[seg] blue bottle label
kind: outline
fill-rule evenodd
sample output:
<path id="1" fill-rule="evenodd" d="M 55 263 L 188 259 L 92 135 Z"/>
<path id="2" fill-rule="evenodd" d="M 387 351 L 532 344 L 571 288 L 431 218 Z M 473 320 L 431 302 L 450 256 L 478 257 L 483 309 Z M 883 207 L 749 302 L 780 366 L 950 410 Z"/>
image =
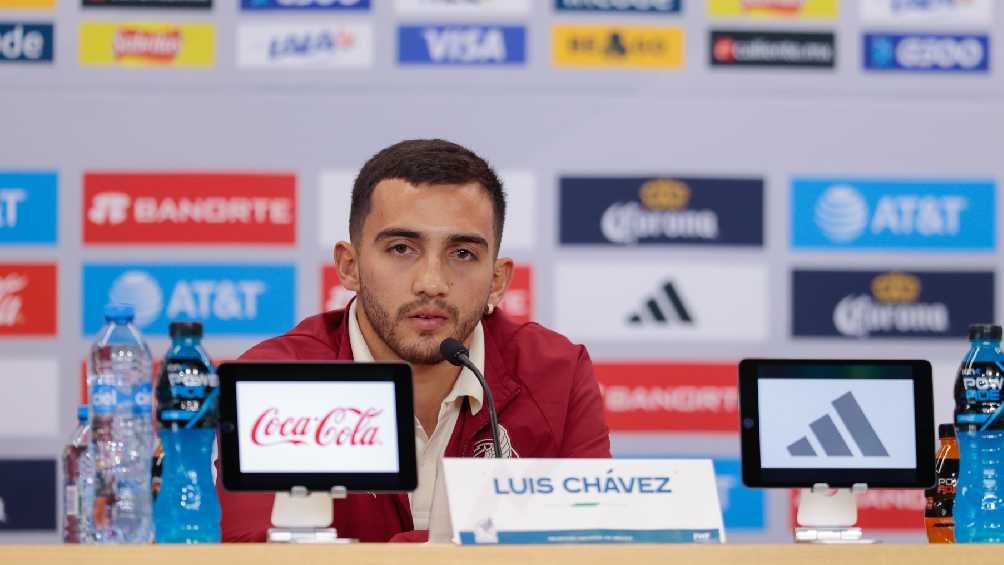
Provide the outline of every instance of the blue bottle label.
<path id="1" fill-rule="evenodd" d="M 149 415 L 152 411 L 152 385 L 149 383 L 142 383 L 134 387 L 133 392 L 133 408 L 136 414 Z"/>
<path id="2" fill-rule="evenodd" d="M 91 404 L 95 415 L 102 416 L 109 416 L 114 414 L 118 400 L 116 388 L 112 385 L 108 384 L 94 384 L 90 393 Z"/>
<path id="3" fill-rule="evenodd" d="M 956 425 L 963 431 L 973 431 L 981 429 L 1000 430 L 1004 429 L 1004 416 L 1000 415 L 1002 387 L 1004 380 L 1004 367 L 995 362 L 975 362 L 962 364 L 955 385 L 955 398 L 956 404 L 955 417 Z"/>

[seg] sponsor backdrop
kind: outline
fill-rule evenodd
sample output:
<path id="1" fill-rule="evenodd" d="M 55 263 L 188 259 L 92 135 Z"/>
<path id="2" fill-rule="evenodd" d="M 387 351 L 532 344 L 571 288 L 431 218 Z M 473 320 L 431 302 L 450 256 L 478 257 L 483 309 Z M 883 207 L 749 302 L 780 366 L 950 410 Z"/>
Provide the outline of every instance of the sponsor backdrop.
<path id="1" fill-rule="evenodd" d="M 0 541 L 57 541 L 57 457 L 73 426 L 81 363 L 108 300 L 135 302 L 140 325 L 158 356 L 165 352 L 167 323 L 178 316 L 203 320 L 213 358 L 228 359 L 309 315 L 351 299 L 330 266 L 332 246 L 347 233 L 348 197 L 355 170 L 377 149 L 403 138 L 440 136 L 461 142 L 484 154 L 502 174 L 511 201 L 503 249 L 520 267 L 502 308 L 521 319 L 538 321 L 588 345 L 604 390 L 615 454 L 622 457 L 709 456 L 715 460 L 730 541 L 790 540 L 792 493 L 744 489 L 739 476 L 735 365 L 743 356 L 918 357 L 934 361 L 938 421 L 950 418 L 952 375 L 964 350 L 967 323 L 1000 319 L 1000 180 L 1004 174 L 997 141 L 1004 128 L 1004 83 L 996 70 L 1004 12 L 993 0 L 241 0 L 0 0 L 0 81 L 5 109 L 0 156 L 0 376 L 9 398 L 0 423 Z M 922 498 L 915 491 L 875 491 L 862 496 L 862 522 L 882 539 L 920 541 Z"/>

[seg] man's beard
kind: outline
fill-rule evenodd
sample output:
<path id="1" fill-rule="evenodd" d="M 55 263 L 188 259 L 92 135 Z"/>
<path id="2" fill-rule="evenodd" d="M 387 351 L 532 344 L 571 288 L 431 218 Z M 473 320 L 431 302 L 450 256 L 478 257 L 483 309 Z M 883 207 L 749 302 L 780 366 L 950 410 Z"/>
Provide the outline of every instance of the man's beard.
<path id="1" fill-rule="evenodd" d="M 433 306 L 446 312 L 455 329 L 452 337 L 464 343 L 480 320 L 483 307 L 474 313 L 471 317 L 461 320 L 459 310 L 441 299 L 418 300 L 400 307 L 395 317 L 381 307 L 377 300 L 366 291 L 366 285 L 360 284 L 359 299 L 371 325 L 382 340 L 399 358 L 413 364 L 438 364 L 444 360 L 440 352 L 441 340 L 434 343 L 420 343 L 406 344 L 398 331 L 399 325 L 405 322 L 416 309 L 427 306 Z M 423 342 L 429 339 L 418 338 Z"/>

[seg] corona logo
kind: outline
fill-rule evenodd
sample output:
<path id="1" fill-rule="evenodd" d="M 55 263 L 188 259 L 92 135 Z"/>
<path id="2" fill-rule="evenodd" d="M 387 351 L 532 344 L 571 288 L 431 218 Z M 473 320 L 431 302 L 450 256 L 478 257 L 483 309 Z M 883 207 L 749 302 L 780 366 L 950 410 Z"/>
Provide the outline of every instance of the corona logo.
<path id="1" fill-rule="evenodd" d="M 644 206 L 650 210 L 679 210 L 685 208 L 689 202 L 691 196 L 689 187 L 685 184 L 676 180 L 656 179 L 643 184 L 639 193 L 640 199 Z"/>
<path id="2" fill-rule="evenodd" d="M 921 285 L 919 278 L 915 276 L 902 273 L 887 273 L 877 277 L 872 281 L 871 290 L 874 297 L 880 302 L 892 304 L 906 304 L 915 303 L 920 295 Z"/>

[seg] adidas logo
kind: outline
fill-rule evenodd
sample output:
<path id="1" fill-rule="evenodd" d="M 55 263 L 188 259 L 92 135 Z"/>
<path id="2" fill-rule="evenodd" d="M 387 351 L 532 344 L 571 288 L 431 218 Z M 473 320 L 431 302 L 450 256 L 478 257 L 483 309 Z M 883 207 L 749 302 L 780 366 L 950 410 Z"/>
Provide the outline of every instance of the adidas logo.
<path id="1" fill-rule="evenodd" d="M 647 299 L 639 311 L 630 314 L 627 321 L 632 325 L 641 325 L 647 322 L 651 322 L 661 325 L 671 324 L 670 318 L 674 318 L 677 322 L 690 325 L 694 323 L 693 318 L 676 290 L 672 282 L 666 281 L 660 291 Z"/>
<path id="2" fill-rule="evenodd" d="M 853 442 L 862 456 L 877 457 L 888 457 L 889 453 L 852 393 L 847 392 L 831 402 L 836 414 L 850 435 Z M 851 457 L 855 456 L 843 435 L 829 414 L 825 414 L 810 423 L 809 427 L 818 444 L 828 457 Z M 786 447 L 789 453 L 793 457 L 819 457 L 807 434 Z"/>

